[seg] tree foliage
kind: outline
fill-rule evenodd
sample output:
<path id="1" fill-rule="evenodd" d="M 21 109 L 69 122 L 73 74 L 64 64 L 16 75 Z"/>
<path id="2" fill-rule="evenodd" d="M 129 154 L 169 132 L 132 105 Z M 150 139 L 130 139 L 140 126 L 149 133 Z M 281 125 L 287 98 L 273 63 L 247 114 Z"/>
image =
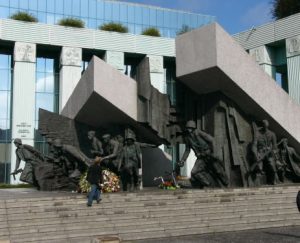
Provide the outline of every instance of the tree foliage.
<path id="1" fill-rule="evenodd" d="M 22 21 L 29 22 L 38 22 L 38 19 L 34 16 L 33 15 L 23 11 L 20 11 L 10 16 L 11 19 Z"/>
<path id="2" fill-rule="evenodd" d="M 273 4 L 271 11 L 273 18 L 277 20 L 283 18 L 300 12 L 300 0 L 272 0 L 272 6 Z"/>
<path id="3" fill-rule="evenodd" d="M 161 35 L 159 30 L 153 27 L 149 27 L 151 28 L 147 28 L 142 31 L 142 35 L 152 36 L 156 37 L 160 37 Z"/>
<path id="4" fill-rule="evenodd" d="M 74 18 L 69 17 L 71 18 L 64 18 L 60 20 L 59 19 L 58 25 L 72 27 L 80 28 L 84 28 L 85 27 L 85 23 L 80 19 Z"/>
<path id="5" fill-rule="evenodd" d="M 100 30 L 108 31 L 112 31 L 122 33 L 126 33 L 128 32 L 128 28 L 120 23 L 112 22 L 108 23 L 107 23 L 100 26 L 99 27 Z"/>
<path id="6" fill-rule="evenodd" d="M 177 33 L 177 36 L 183 34 L 192 30 L 194 29 L 192 28 L 187 25 L 182 25 L 181 29 L 177 31 L 176 35 Z"/>

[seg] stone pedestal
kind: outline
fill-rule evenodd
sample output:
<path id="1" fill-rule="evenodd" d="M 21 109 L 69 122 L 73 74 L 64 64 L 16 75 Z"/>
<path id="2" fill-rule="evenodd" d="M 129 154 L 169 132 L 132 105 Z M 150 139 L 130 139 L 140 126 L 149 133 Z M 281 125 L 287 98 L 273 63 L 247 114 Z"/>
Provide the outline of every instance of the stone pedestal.
<path id="1" fill-rule="evenodd" d="M 124 62 L 124 54 L 123 52 L 111 51 L 106 51 L 104 58 L 104 61 L 109 64 L 123 73 L 124 73 L 125 69 Z"/>
<path id="2" fill-rule="evenodd" d="M 24 144 L 34 145 L 34 132 L 35 110 L 35 94 L 36 72 L 36 44 L 16 42 L 14 48 L 14 64 L 13 83 L 12 120 L 12 142 L 11 165 L 11 170 L 12 172 L 15 168 L 16 161 L 15 148 L 13 141 L 16 138 L 21 138 Z M 19 179 L 20 174 L 16 176 L 16 181 L 11 176 L 11 184 L 17 184 L 20 182 Z M 24 163 L 22 161 L 21 167 L 24 167 Z"/>
<path id="3" fill-rule="evenodd" d="M 250 49 L 249 53 L 254 59 L 262 68 L 263 70 L 275 80 L 276 78 L 276 69 L 274 65 L 273 66 L 272 55 L 271 49 L 265 46 L 261 46 L 253 49 Z"/>
<path id="4" fill-rule="evenodd" d="M 287 59 L 288 79 L 288 88 L 289 94 L 296 102 L 300 104 L 300 73 L 299 69 L 300 65 L 300 36 L 295 36 L 295 37 L 287 39 L 286 40 L 286 51 Z"/>
<path id="5" fill-rule="evenodd" d="M 150 72 L 151 84 L 162 93 L 165 94 L 166 94 L 166 82 L 164 73 L 163 62 L 163 56 L 146 55 L 149 59 L 150 65 Z"/>
<path id="6" fill-rule="evenodd" d="M 68 47 L 63 47 L 62 50 L 60 60 L 60 79 L 59 102 L 59 111 L 60 113 L 67 102 L 72 93 L 75 88 L 81 77 L 81 73 L 82 69 L 81 70 L 82 54 L 82 49 L 80 48 Z"/>

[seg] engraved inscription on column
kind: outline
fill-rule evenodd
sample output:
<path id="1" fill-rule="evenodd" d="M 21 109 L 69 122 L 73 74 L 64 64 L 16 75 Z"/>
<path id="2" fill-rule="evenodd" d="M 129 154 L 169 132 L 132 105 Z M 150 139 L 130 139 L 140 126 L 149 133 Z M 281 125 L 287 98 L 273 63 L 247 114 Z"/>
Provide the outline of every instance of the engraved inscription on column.
<path id="1" fill-rule="evenodd" d="M 153 73 L 163 73 L 163 57 L 161 56 L 147 56 L 149 57 L 150 65 L 150 72 Z"/>
<path id="2" fill-rule="evenodd" d="M 300 36 L 297 36 L 286 40 L 287 54 L 288 58 L 289 57 L 297 55 L 300 55 Z"/>
<path id="3" fill-rule="evenodd" d="M 14 61 L 25 62 L 32 62 L 32 63 L 36 62 L 36 46 L 35 44 L 27 43 L 17 42 L 15 43 L 14 54 Z"/>
<path id="4" fill-rule="evenodd" d="M 63 47 L 62 49 L 60 63 L 61 61 L 61 65 L 74 66 L 81 66 L 82 56 L 82 52 L 81 48 L 67 47 Z"/>

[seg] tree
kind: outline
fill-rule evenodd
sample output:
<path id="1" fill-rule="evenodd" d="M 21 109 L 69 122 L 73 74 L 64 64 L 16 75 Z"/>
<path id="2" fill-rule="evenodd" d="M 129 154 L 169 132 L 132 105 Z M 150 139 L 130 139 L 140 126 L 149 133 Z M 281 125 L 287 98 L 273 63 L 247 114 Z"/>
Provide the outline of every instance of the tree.
<path id="1" fill-rule="evenodd" d="M 273 18 L 277 20 L 300 12 L 300 0 L 272 0 L 272 6 L 273 4 L 271 11 Z"/>

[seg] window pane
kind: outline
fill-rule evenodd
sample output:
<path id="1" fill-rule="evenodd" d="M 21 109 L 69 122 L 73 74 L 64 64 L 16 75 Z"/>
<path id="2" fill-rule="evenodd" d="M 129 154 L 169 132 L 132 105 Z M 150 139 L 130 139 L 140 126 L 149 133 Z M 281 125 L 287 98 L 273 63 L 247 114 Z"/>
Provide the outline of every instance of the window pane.
<path id="1" fill-rule="evenodd" d="M 134 7 L 132 6 L 128 6 L 128 22 L 130 23 L 134 23 L 135 21 L 134 22 L 135 18 L 135 14 Z"/>
<path id="2" fill-rule="evenodd" d="M 64 0 L 64 14 L 67 15 L 71 15 L 72 13 L 72 0 Z"/>
<path id="3" fill-rule="evenodd" d="M 177 27 L 177 13 L 175 12 L 170 12 L 170 27 L 175 28 Z"/>
<path id="4" fill-rule="evenodd" d="M 21 0 L 20 3 L 20 8 L 27 10 L 28 8 L 28 0 Z"/>
<path id="5" fill-rule="evenodd" d="M 17 8 L 19 8 L 19 1 L 17 0 L 10 0 L 10 7 Z"/>
<path id="6" fill-rule="evenodd" d="M 0 2 L 0 6 L 4 6 L 9 7 L 9 0 L 1 0 Z"/>
<path id="7" fill-rule="evenodd" d="M 142 15 L 143 19 L 143 24 L 146 25 L 150 25 L 149 16 L 150 16 L 149 12 L 149 8 L 143 8 L 143 17 Z"/>
<path id="8" fill-rule="evenodd" d="M 4 7 L 0 7 L 0 18 L 8 18 L 9 16 L 9 8 Z"/>
<path id="9" fill-rule="evenodd" d="M 89 3 L 85 0 L 81 0 L 81 17 L 88 17 L 88 4 L 86 3 Z"/>
<path id="10" fill-rule="evenodd" d="M 46 13 L 42 12 L 39 12 L 38 14 L 38 18 L 40 22 L 45 23 L 46 23 Z"/>
<path id="11" fill-rule="evenodd" d="M 40 11 L 44 11 L 45 13 L 46 9 L 46 3 L 47 5 L 46 0 L 38 0 L 38 10 Z"/>
<path id="12" fill-rule="evenodd" d="M 43 72 L 45 69 L 45 59 L 43 58 L 37 58 L 36 64 L 37 66 L 37 71 L 39 72 Z"/>
<path id="13" fill-rule="evenodd" d="M 9 119 L 9 112 L 10 114 L 8 107 L 9 109 L 9 95 L 10 93 L 6 91 L 0 91 L 0 119 Z"/>
<path id="14" fill-rule="evenodd" d="M 41 108 L 49 111 L 53 111 L 54 105 L 54 96 L 53 94 L 41 93 L 36 93 L 36 118 L 38 118 L 38 112 L 39 108 Z"/>
<path id="15" fill-rule="evenodd" d="M 120 4 L 118 3 L 113 3 L 112 6 L 112 17 L 113 21 L 119 22 L 120 16 Z"/>
<path id="16" fill-rule="evenodd" d="M 105 9 L 104 7 L 105 14 L 104 12 L 105 16 L 105 20 L 107 20 L 111 21 L 112 17 L 112 4 L 108 2 L 105 2 Z"/>
<path id="17" fill-rule="evenodd" d="M 51 13 L 55 12 L 55 1 L 51 0 L 47 0 L 47 12 L 53 12 Z"/>
<path id="18" fill-rule="evenodd" d="M 72 9 L 72 15 L 77 16 L 79 17 L 80 15 L 80 0 L 73 0 Z"/>
<path id="19" fill-rule="evenodd" d="M 164 14 L 164 27 L 170 27 L 170 12 L 169 11 L 165 11 Z"/>
<path id="20" fill-rule="evenodd" d="M 36 77 L 36 92 L 45 92 L 45 73 L 43 72 L 37 72 Z"/>
<path id="21" fill-rule="evenodd" d="M 9 62 L 8 56 L 6 55 L 4 55 L 0 54 L 0 69 L 4 69 L 5 67 L 5 69 L 10 67 Z"/>
<path id="22" fill-rule="evenodd" d="M 63 1 L 61 0 L 55 0 L 55 13 L 62 14 L 63 14 Z"/>
<path id="23" fill-rule="evenodd" d="M 90 0 L 89 3 L 89 18 L 96 18 L 96 13 L 97 9 L 96 4 L 96 0 Z"/>
<path id="24" fill-rule="evenodd" d="M 47 59 L 49 58 L 45 59 L 46 61 L 46 70 L 44 71 L 49 72 L 54 72 L 54 59 Z"/>
<path id="25" fill-rule="evenodd" d="M 157 21 L 155 20 L 157 20 L 156 11 L 155 9 L 150 9 L 150 25 L 152 26 L 156 26 L 157 25 Z"/>
<path id="26" fill-rule="evenodd" d="M 125 22 L 127 22 L 127 5 L 123 4 L 120 4 L 120 21 Z"/>
<path id="27" fill-rule="evenodd" d="M 52 93 L 54 93 L 54 78 L 53 74 L 47 74 L 45 78 L 45 92 Z"/>
<path id="28" fill-rule="evenodd" d="M 0 68 L 0 90 L 9 90 L 9 70 L 1 70 Z"/>
<path id="29" fill-rule="evenodd" d="M 55 24 L 55 15 L 50 13 L 47 13 L 46 16 L 46 23 L 49 24 Z"/>
<path id="30" fill-rule="evenodd" d="M 97 19 L 104 19 L 104 3 L 102 2 L 97 1 Z"/>
<path id="31" fill-rule="evenodd" d="M 142 8 L 138 6 L 133 7 L 135 8 L 134 13 L 135 19 L 135 23 L 138 24 L 142 24 L 142 14 L 143 16 Z"/>
<path id="32" fill-rule="evenodd" d="M 37 1 L 39 0 L 30 0 L 29 3 L 29 9 L 32 10 L 37 10 L 37 5 L 38 5 Z"/>

